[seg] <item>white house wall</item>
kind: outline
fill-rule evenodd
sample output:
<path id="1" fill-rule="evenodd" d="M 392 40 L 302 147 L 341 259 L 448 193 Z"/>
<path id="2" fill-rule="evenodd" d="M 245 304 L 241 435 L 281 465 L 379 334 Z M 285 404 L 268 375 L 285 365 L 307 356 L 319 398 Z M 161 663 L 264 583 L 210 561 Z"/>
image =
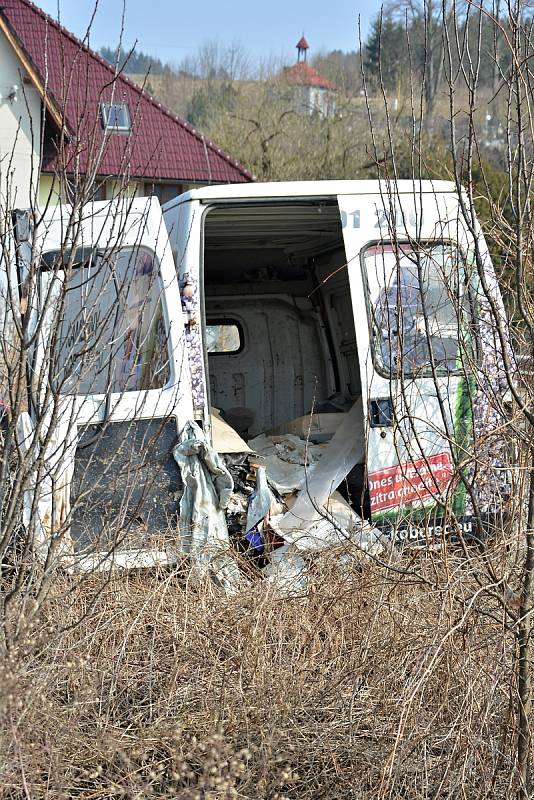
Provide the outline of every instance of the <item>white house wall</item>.
<path id="1" fill-rule="evenodd" d="M 28 207 L 37 190 L 41 133 L 41 101 L 38 91 L 29 81 L 24 82 L 25 72 L 16 54 L 2 31 L 0 33 L 0 215 L 7 208 Z M 10 93 L 14 94 L 13 99 L 9 98 Z"/>
<path id="2" fill-rule="evenodd" d="M 310 114 L 318 113 L 324 116 L 332 116 L 335 112 L 335 100 L 334 93 L 329 90 L 319 87 L 308 85 L 301 88 L 297 112 Z"/>

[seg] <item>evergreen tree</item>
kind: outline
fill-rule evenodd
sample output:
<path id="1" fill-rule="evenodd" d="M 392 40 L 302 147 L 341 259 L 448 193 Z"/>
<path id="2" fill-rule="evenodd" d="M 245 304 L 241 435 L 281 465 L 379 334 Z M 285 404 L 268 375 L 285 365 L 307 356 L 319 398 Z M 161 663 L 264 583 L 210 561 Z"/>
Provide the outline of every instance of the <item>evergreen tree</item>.
<path id="1" fill-rule="evenodd" d="M 101 56 L 107 61 L 114 66 L 118 63 L 119 69 L 131 74 L 164 74 L 170 71 L 170 67 L 164 63 L 158 58 L 137 50 L 130 52 L 121 47 L 119 49 L 105 46 L 99 50 Z"/>
<path id="2" fill-rule="evenodd" d="M 397 88 L 402 78 L 406 74 L 409 67 L 406 32 L 404 25 L 394 20 L 390 15 L 384 16 L 380 14 L 373 21 L 369 38 L 367 42 L 364 58 L 364 67 L 368 75 L 378 84 L 382 81 L 384 86 L 388 90 L 393 90 Z"/>

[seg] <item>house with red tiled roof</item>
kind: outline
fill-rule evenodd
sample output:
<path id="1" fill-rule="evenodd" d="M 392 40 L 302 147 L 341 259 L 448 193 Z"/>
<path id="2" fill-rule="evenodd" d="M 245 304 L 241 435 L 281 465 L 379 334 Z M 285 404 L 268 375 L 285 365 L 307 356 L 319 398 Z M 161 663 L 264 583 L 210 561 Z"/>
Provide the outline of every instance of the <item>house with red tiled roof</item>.
<path id="1" fill-rule="evenodd" d="M 336 108 L 335 94 L 336 88 L 334 83 L 322 75 L 315 69 L 307 63 L 307 52 L 310 46 L 303 35 L 296 46 L 298 54 L 297 62 L 293 66 L 284 68 L 282 75 L 283 80 L 293 88 L 295 112 L 309 114 L 318 113 L 324 116 L 331 116 L 335 114 Z"/>
<path id="2" fill-rule="evenodd" d="M 68 189 L 85 176 L 96 176 L 95 191 L 98 198 L 111 197 L 119 182 L 139 194 L 155 193 L 164 201 L 192 186 L 250 181 L 254 179 L 249 171 L 188 123 L 164 107 L 140 87 L 131 81 L 29 0 L 2 0 L 0 7 L 0 205 L 23 206 L 37 193 L 41 204 L 59 191 L 68 199 Z"/>

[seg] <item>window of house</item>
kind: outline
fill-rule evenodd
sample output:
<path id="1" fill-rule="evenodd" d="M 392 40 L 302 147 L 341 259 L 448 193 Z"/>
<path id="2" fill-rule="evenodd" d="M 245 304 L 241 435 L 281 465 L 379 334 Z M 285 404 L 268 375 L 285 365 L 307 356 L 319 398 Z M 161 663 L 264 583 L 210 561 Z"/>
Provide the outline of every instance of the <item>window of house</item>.
<path id="1" fill-rule="evenodd" d="M 167 184 L 163 183 L 147 183 L 144 184 L 144 196 L 156 196 L 159 200 L 162 206 L 164 204 L 180 195 L 184 190 L 184 184 L 172 183 Z"/>
<path id="2" fill-rule="evenodd" d="M 92 201 L 102 201 L 106 200 L 107 188 L 105 179 L 99 179 L 94 185 L 94 193 L 92 197 Z"/>
<path id="3" fill-rule="evenodd" d="M 101 119 L 104 130 L 121 131 L 131 131 L 131 122 L 127 103 L 116 103 L 102 102 L 100 105 Z"/>

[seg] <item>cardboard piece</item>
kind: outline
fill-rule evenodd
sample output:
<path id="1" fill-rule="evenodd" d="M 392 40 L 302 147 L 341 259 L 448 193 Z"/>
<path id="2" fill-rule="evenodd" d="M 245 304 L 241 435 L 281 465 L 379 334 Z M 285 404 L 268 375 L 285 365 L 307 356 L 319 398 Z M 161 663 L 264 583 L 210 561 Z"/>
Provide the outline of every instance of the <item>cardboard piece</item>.
<path id="1" fill-rule="evenodd" d="M 312 415 L 308 414 L 294 419 L 289 422 L 278 425 L 271 431 L 271 435 L 293 434 L 303 439 L 309 439 L 313 441 L 327 441 L 332 437 L 346 416 L 346 412 L 335 412 L 333 413 L 316 413 Z"/>
<path id="2" fill-rule="evenodd" d="M 212 441 L 214 449 L 219 453 L 225 454 L 234 453 L 251 453 L 251 449 L 242 437 L 222 418 L 218 409 L 211 407 L 210 414 L 212 429 Z"/>

